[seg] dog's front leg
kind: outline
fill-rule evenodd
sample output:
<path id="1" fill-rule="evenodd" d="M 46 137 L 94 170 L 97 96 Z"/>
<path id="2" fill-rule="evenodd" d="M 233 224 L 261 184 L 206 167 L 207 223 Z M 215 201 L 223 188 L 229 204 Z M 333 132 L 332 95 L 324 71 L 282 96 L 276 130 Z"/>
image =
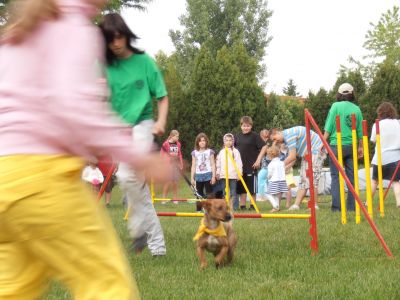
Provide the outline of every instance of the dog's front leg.
<path id="1" fill-rule="evenodd" d="M 205 255 L 205 248 L 198 246 L 197 249 L 197 254 L 200 260 L 200 269 L 202 270 L 206 268 L 207 266 L 207 261 Z"/>
<path id="2" fill-rule="evenodd" d="M 221 265 L 222 265 L 223 261 L 227 254 L 228 250 L 228 246 L 226 245 L 227 246 L 222 246 L 220 251 L 215 257 L 215 264 L 218 269 Z"/>

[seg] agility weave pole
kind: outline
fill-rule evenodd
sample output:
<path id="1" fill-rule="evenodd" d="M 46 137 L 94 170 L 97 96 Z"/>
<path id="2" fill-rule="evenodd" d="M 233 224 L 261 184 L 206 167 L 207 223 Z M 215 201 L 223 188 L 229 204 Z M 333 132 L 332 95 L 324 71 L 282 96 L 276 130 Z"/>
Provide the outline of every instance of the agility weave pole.
<path id="1" fill-rule="evenodd" d="M 356 129 L 356 118 L 355 114 L 352 114 L 352 147 L 353 155 L 354 175 L 354 185 L 355 191 L 359 196 L 359 188 L 358 167 L 358 143 Z M 355 212 L 356 212 L 355 216 L 355 220 L 356 224 L 361 224 L 360 207 L 357 201 L 355 201 Z"/>
<path id="2" fill-rule="evenodd" d="M 307 136 L 307 143 L 308 151 L 311 151 L 310 122 L 315 131 L 319 136 L 332 161 L 342 175 L 346 183 L 349 190 L 353 195 L 356 200 L 360 206 L 360 208 L 368 222 L 382 246 L 388 257 L 392 258 L 393 254 L 387 245 L 383 237 L 379 231 L 359 197 L 355 191 L 350 181 L 346 175 L 344 169 L 340 165 L 328 143 L 324 138 L 318 126 L 309 111 L 305 109 L 306 122 Z M 312 170 L 312 162 L 309 157 L 309 169 L 308 171 Z M 314 203 L 309 203 L 311 210 L 312 214 Z M 314 189 L 310 189 L 310 194 L 313 198 Z M 310 186 L 312 186 L 313 180 L 312 176 L 308 179 L 310 179 Z M 312 197 L 310 201 L 315 201 Z"/>

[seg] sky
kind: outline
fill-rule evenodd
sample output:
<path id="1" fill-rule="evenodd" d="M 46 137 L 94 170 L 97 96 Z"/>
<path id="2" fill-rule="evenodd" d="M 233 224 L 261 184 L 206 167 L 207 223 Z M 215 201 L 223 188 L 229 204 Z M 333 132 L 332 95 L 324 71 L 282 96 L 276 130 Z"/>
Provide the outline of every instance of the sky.
<path id="1" fill-rule="evenodd" d="M 332 88 L 336 80 L 340 65 L 348 65 L 349 55 L 359 60 L 367 53 L 363 47 L 367 31 L 372 28 L 369 22 L 378 23 L 380 16 L 395 5 L 400 6 L 399 0 L 268 0 L 268 8 L 274 12 L 270 20 L 269 34 L 273 39 L 266 49 L 266 55 L 264 61 L 267 67 L 267 71 L 265 93 L 273 92 L 281 94 L 289 79 L 293 79 L 299 93 L 306 97 L 309 90 L 316 92 L 322 87 L 328 90 Z M 186 12 L 186 0 L 154 0 L 147 8 L 147 13 L 131 9 L 123 11 L 123 16 L 133 32 L 140 37 L 137 46 L 153 56 L 160 50 L 169 54 L 175 50 L 168 33 L 170 29 L 177 30 L 182 29 L 178 18 Z"/>

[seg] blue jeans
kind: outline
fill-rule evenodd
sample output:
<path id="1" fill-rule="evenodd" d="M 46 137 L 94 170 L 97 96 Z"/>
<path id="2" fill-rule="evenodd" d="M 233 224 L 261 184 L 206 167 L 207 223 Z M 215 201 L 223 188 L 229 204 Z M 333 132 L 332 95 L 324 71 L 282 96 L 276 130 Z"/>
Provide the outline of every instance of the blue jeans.
<path id="1" fill-rule="evenodd" d="M 332 208 L 331 206 L 332 211 L 341 211 L 340 194 L 339 177 L 339 173 L 336 167 L 330 158 L 329 160 L 331 176 L 332 181 L 331 185 L 332 203 Z M 352 145 L 342 145 L 343 161 L 343 165 L 345 169 L 346 176 L 348 177 L 352 185 L 354 186 L 354 171 L 353 156 Z M 355 211 L 355 202 L 352 193 L 348 190 L 347 198 L 347 202 L 346 207 L 348 211 Z M 332 150 L 337 158 L 337 145 L 331 145 Z"/>
<path id="2" fill-rule="evenodd" d="M 258 174 L 258 179 L 257 186 L 258 184 L 258 189 L 257 189 L 259 197 L 261 197 L 265 195 L 266 193 L 267 182 L 268 170 L 267 168 L 261 168 Z"/>
<path id="3" fill-rule="evenodd" d="M 238 209 L 239 207 L 239 203 L 237 195 L 237 179 L 229 179 L 229 190 L 230 198 L 233 199 L 233 207 L 234 209 Z M 226 185 L 226 180 L 227 179 L 223 178 L 221 180 L 220 178 L 221 189 L 222 187 L 224 197 L 225 197 L 226 191 L 225 189 Z"/>

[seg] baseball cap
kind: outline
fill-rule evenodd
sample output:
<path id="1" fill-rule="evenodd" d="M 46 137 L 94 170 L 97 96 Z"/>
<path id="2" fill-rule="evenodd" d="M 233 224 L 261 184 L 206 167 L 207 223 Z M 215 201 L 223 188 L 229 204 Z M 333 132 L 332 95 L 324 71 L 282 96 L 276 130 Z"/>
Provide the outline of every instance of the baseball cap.
<path id="1" fill-rule="evenodd" d="M 344 83 L 340 85 L 338 89 L 338 93 L 342 94 L 343 95 L 349 94 L 353 93 L 354 89 L 352 85 L 348 83 Z"/>

